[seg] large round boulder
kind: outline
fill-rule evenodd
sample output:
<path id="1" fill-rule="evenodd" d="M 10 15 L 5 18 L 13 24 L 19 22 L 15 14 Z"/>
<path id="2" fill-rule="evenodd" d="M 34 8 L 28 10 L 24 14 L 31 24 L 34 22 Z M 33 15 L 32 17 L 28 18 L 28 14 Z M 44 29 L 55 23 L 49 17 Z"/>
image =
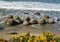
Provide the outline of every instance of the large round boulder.
<path id="1" fill-rule="evenodd" d="M 23 16 L 23 21 L 30 21 L 30 18 L 26 16 L 24 18 Z"/>
<path id="2" fill-rule="evenodd" d="M 14 21 L 13 19 L 6 19 L 5 22 L 7 25 L 13 25 Z"/>
<path id="3" fill-rule="evenodd" d="M 32 18 L 32 20 L 31 18 L 29 22 L 32 24 L 33 24 L 37 23 L 35 19 Z"/>
<path id="4" fill-rule="evenodd" d="M 14 20 L 17 24 L 21 24 L 22 22 L 22 20 Z"/>
<path id="5" fill-rule="evenodd" d="M 53 19 L 50 18 L 48 21 L 49 24 L 51 24 L 55 23 Z"/>
<path id="6" fill-rule="evenodd" d="M 47 15 L 44 15 L 45 20 L 46 19 L 51 18 Z"/>
<path id="7" fill-rule="evenodd" d="M 6 18 L 11 19 L 13 19 L 13 16 L 11 15 L 6 15 Z"/>
<path id="8" fill-rule="evenodd" d="M 38 24 L 45 24 L 45 20 L 43 19 L 38 19 L 37 22 L 38 20 Z"/>
<path id="9" fill-rule="evenodd" d="M 26 26 L 30 24 L 28 21 L 24 21 L 23 24 L 23 25 L 27 25 Z"/>
<path id="10" fill-rule="evenodd" d="M 18 16 L 14 16 L 13 19 L 16 20 L 20 20 L 20 18 Z"/>
<path id="11" fill-rule="evenodd" d="M 19 18 L 21 17 L 15 16 L 14 15 L 13 19 L 17 24 L 21 24 L 22 23 L 22 19 Z"/>

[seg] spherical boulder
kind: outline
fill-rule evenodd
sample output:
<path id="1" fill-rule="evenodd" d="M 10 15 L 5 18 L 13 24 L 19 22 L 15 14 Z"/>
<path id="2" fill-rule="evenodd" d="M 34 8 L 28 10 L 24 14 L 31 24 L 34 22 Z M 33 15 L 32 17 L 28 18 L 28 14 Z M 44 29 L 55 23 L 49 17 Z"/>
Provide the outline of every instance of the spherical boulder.
<path id="1" fill-rule="evenodd" d="M 43 19 L 38 19 L 37 22 L 38 20 L 38 24 L 45 24 L 45 20 Z"/>
<path id="2" fill-rule="evenodd" d="M 23 24 L 23 25 L 27 25 L 26 26 L 30 24 L 28 21 L 24 21 Z"/>
<path id="3" fill-rule="evenodd" d="M 22 19 L 21 20 L 18 16 L 14 16 L 13 19 L 17 24 L 21 24 L 23 22 Z"/>
<path id="4" fill-rule="evenodd" d="M 14 16 L 13 19 L 16 20 L 20 20 L 20 18 L 18 16 Z"/>
<path id="5" fill-rule="evenodd" d="M 44 18 L 46 19 L 51 18 L 47 15 L 45 15 Z"/>
<path id="6" fill-rule="evenodd" d="M 18 20 L 15 20 L 19 25 L 20 21 Z"/>
<path id="7" fill-rule="evenodd" d="M 35 19 L 32 18 L 32 20 L 31 18 L 29 22 L 32 24 L 33 24 L 37 23 Z"/>
<path id="8" fill-rule="evenodd" d="M 50 19 L 49 18 L 48 23 L 51 24 L 55 23 L 53 19 Z"/>
<path id="9" fill-rule="evenodd" d="M 16 20 L 14 21 L 18 24 L 21 24 L 22 22 L 22 20 Z"/>
<path id="10" fill-rule="evenodd" d="M 13 25 L 14 20 L 12 19 L 6 19 L 5 22 L 7 25 Z"/>
<path id="11" fill-rule="evenodd" d="M 6 15 L 6 18 L 11 19 L 13 19 L 13 16 L 11 15 Z"/>
<path id="12" fill-rule="evenodd" d="M 23 21 L 30 21 L 30 18 L 26 16 L 24 18 L 23 16 Z"/>

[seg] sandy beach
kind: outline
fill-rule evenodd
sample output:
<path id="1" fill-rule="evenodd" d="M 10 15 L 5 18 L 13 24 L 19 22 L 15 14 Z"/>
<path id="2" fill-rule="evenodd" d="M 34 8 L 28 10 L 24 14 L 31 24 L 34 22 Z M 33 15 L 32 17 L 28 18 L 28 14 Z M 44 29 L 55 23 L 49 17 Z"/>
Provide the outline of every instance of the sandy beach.
<path id="1" fill-rule="evenodd" d="M 54 24 L 41 25 L 37 24 L 36 25 L 24 26 L 20 25 L 16 26 L 6 26 L 3 31 L 2 29 L 0 32 L 0 38 L 8 39 L 8 40 L 13 37 L 13 34 L 7 34 L 10 33 L 14 32 L 19 33 L 16 35 L 20 36 L 21 34 L 25 34 L 30 31 L 30 34 L 33 35 L 41 35 L 43 31 L 44 32 L 49 31 L 54 34 L 59 35 L 60 35 L 60 31 L 59 33 L 60 29 L 59 30 L 60 26 L 59 25 L 60 23 L 59 21 L 58 23 Z"/>

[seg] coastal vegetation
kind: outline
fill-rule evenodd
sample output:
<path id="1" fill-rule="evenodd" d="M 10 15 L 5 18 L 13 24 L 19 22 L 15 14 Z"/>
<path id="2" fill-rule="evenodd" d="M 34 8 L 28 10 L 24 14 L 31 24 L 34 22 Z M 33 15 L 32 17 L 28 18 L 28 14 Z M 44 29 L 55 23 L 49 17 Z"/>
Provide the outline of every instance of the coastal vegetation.
<path id="1" fill-rule="evenodd" d="M 14 34 L 12 38 L 8 40 L 2 39 L 0 37 L 0 42 L 60 42 L 60 36 L 53 34 L 48 31 L 49 32 L 43 32 L 42 35 L 36 36 L 38 35 L 33 35 L 31 36 L 29 31 L 27 34 L 23 34 L 19 36 L 16 34 Z"/>

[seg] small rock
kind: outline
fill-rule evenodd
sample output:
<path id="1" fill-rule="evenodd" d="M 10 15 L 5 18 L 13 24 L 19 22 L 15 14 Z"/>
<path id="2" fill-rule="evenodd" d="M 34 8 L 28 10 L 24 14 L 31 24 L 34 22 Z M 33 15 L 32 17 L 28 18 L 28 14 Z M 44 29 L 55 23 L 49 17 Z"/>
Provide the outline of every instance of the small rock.
<path id="1" fill-rule="evenodd" d="M 4 30 L 4 28 L 0 27 L 0 30 Z"/>
<path id="2" fill-rule="evenodd" d="M 24 14 L 30 14 L 26 12 L 25 12 Z"/>
<path id="3" fill-rule="evenodd" d="M 57 21 L 60 21 L 60 19 L 57 19 Z"/>
<path id="4" fill-rule="evenodd" d="M 40 14 L 41 13 L 38 12 L 34 13 L 34 14 L 39 16 Z"/>

